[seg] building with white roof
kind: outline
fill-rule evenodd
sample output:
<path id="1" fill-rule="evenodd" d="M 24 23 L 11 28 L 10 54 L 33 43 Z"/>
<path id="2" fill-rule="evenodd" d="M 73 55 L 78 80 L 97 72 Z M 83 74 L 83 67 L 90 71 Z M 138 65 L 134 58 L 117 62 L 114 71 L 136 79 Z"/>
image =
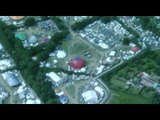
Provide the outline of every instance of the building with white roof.
<path id="1" fill-rule="evenodd" d="M 109 55 L 111 56 L 115 56 L 116 55 L 116 51 L 111 51 Z"/>
<path id="2" fill-rule="evenodd" d="M 82 92 L 82 97 L 83 97 L 85 102 L 89 104 L 93 104 L 98 103 L 98 97 L 95 91 L 94 90 L 90 90 L 88 91 L 87 91 L 83 93 Z"/>
<path id="3" fill-rule="evenodd" d="M 46 76 L 50 77 L 52 81 L 56 84 L 56 86 L 60 85 L 62 83 L 62 79 L 55 73 L 53 72 L 49 72 L 51 73 L 47 73 Z"/>

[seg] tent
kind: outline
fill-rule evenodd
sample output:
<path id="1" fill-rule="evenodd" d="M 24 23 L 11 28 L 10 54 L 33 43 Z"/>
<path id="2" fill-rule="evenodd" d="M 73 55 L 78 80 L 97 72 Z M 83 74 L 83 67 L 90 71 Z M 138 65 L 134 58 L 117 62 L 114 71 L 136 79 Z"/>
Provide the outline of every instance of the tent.
<path id="1" fill-rule="evenodd" d="M 23 41 L 24 40 L 28 39 L 27 38 L 26 34 L 22 32 L 19 32 L 15 34 L 15 37 Z"/>
<path id="2" fill-rule="evenodd" d="M 14 74 L 8 72 L 3 74 L 2 75 L 4 79 L 5 79 L 9 86 L 13 87 L 19 85 L 20 83 L 20 82 L 16 77 Z"/>
<path id="3" fill-rule="evenodd" d="M 72 68 L 76 69 L 80 69 L 84 67 L 85 65 L 85 63 L 83 59 L 78 56 L 74 57 L 72 60 L 71 58 L 70 64 Z"/>

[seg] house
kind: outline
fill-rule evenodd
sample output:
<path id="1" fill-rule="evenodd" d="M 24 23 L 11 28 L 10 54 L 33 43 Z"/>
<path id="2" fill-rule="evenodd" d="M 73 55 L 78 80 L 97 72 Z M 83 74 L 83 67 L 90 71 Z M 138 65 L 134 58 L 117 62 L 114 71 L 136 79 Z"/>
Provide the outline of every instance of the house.
<path id="1" fill-rule="evenodd" d="M 90 90 L 88 91 L 87 91 L 83 93 L 82 92 L 82 97 L 83 97 L 85 102 L 89 104 L 93 104 L 98 103 L 98 97 L 95 91 L 94 90 Z"/>
<path id="2" fill-rule="evenodd" d="M 51 73 L 47 73 L 46 76 L 50 77 L 53 82 L 56 86 L 58 86 L 62 83 L 62 79 L 55 73 L 53 72 L 49 72 Z"/>
<path id="3" fill-rule="evenodd" d="M 152 79 L 150 75 L 144 72 L 142 72 L 138 74 L 139 77 L 140 75 L 141 79 L 140 83 L 145 86 L 147 87 L 151 87 L 156 88 L 158 87 L 158 83 L 154 80 Z"/>
<path id="4" fill-rule="evenodd" d="M 7 73 L 3 73 L 2 76 L 9 86 L 12 87 L 18 86 L 20 83 L 20 82 L 14 74 L 10 72 L 5 72 Z"/>

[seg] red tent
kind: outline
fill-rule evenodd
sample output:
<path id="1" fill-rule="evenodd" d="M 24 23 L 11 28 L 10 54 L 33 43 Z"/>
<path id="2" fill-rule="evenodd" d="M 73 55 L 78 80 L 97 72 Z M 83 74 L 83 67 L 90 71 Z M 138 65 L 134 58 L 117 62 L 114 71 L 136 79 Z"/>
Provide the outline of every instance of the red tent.
<path id="1" fill-rule="evenodd" d="M 82 58 L 78 57 L 74 57 L 76 58 L 71 59 L 70 63 L 71 67 L 73 67 L 75 69 L 80 69 L 85 66 L 85 64 Z"/>
<path id="2" fill-rule="evenodd" d="M 140 51 L 139 50 L 139 48 L 138 47 L 134 47 L 130 49 L 134 52 Z"/>

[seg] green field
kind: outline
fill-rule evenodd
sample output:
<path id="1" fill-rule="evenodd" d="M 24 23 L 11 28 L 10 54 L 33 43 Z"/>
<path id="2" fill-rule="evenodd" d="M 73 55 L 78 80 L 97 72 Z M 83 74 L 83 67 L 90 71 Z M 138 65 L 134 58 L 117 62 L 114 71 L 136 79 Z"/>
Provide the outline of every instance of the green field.
<path id="1" fill-rule="evenodd" d="M 83 58 L 86 64 L 91 66 L 92 67 L 96 65 L 97 65 L 97 64 L 99 61 L 101 57 L 101 54 L 94 49 L 95 48 L 90 46 L 84 42 L 80 40 L 76 37 L 74 37 L 70 40 L 63 41 L 62 46 L 61 46 L 67 54 L 67 56 L 66 57 L 62 59 L 58 59 L 55 57 L 50 57 L 48 60 L 48 62 L 52 63 L 53 59 L 57 59 L 59 61 L 56 64 L 57 67 L 64 67 L 62 68 L 66 69 L 68 68 L 68 64 L 65 63 L 70 61 L 69 60 L 75 57 L 75 56 L 79 56 Z M 92 57 L 90 58 L 85 57 L 84 54 L 86 52 L 90 52 L 90 53 Z"/>
<path id="2" fill-rule="evenodd" d="M 73 86 L 68 87 L 65 89 L 68 94 L 73 98 L 75 98 L 75 93 L 76 89 L 75 86 L 71 85 Z"/>
<path id="3" fill-rule="evenodd" d="M 139 95 L 135 95 L 128 92 L 123 91 L 116 89 L 111 89 L 111 92 L 112 96 L 109 101 L 109 104 L 151 104 L 152 100 L 153 99 L 146 98 Z"/>

